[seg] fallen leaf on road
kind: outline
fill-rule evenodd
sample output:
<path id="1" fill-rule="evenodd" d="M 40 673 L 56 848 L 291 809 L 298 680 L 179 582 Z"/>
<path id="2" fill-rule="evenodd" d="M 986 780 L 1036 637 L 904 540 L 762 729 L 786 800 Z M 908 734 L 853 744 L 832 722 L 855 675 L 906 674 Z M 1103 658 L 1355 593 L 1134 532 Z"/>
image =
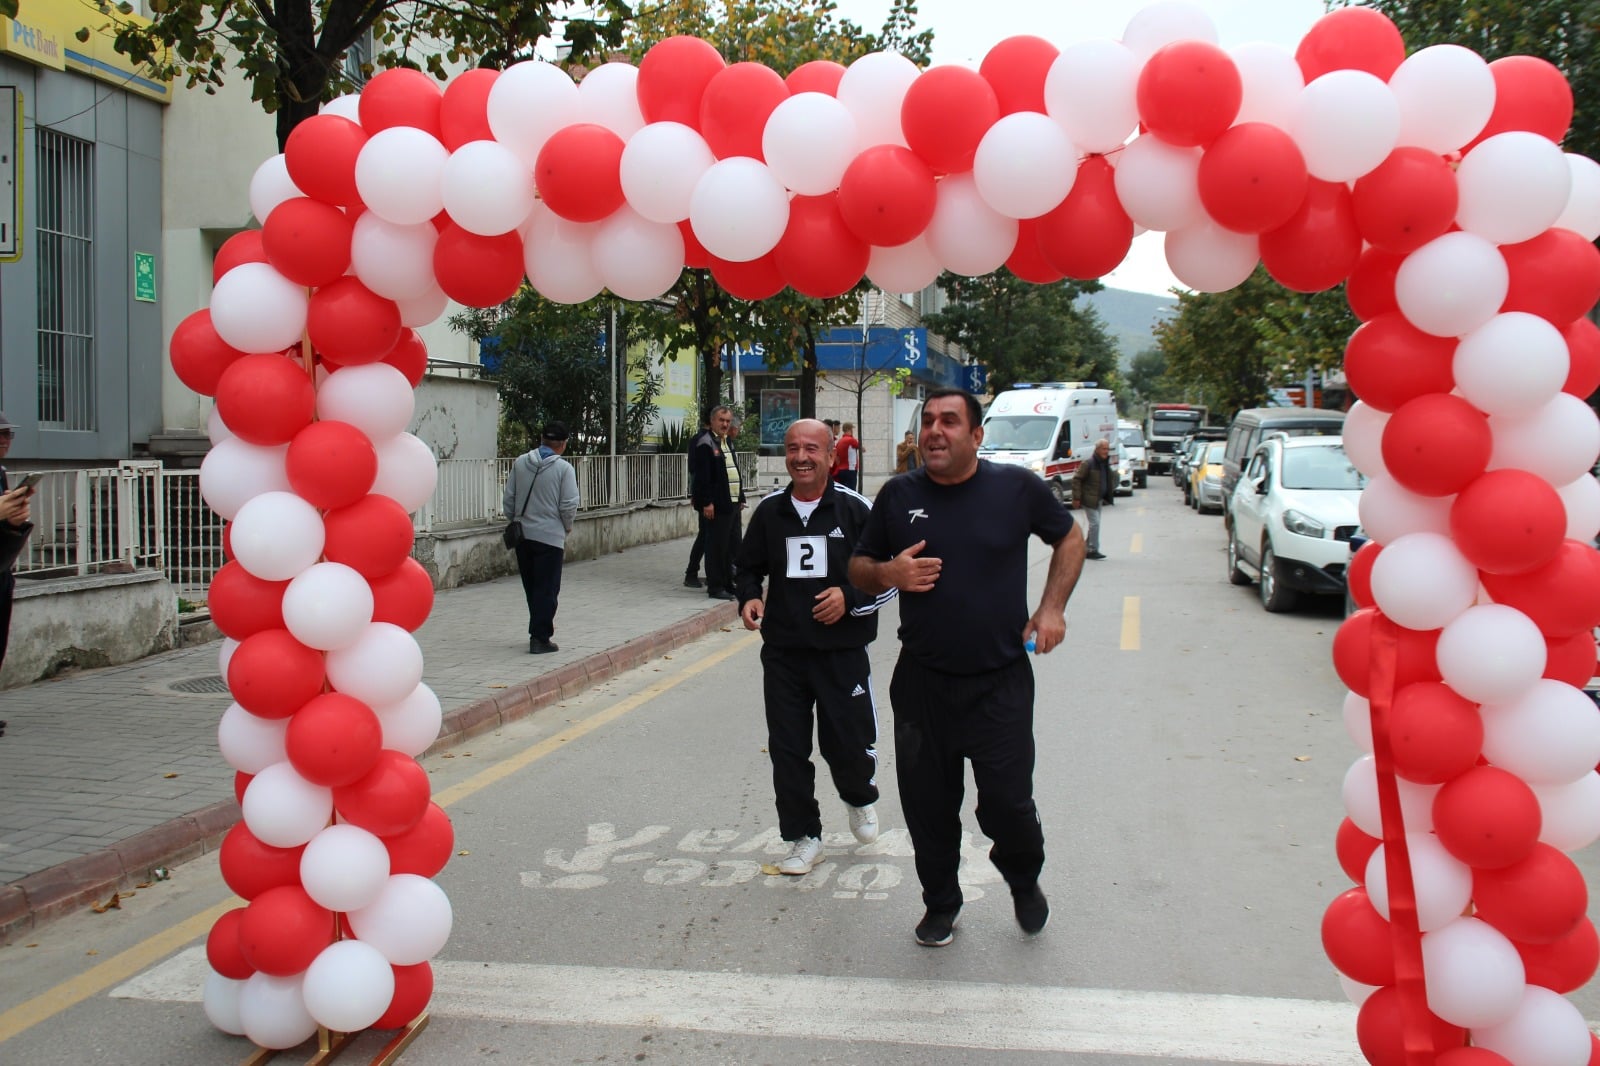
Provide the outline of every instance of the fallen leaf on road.
<path id="1" fill-rule="evenodd" d="M 109 900 L 101 904 L 92 904 L 91 908 L 94 913 L 104 913 L 110 909 L 120 909 L 120 894 L 114 892 Z"/>
<path id="2" fill-rule="evenodd" d="M 1311 757 L 1306 755 L 1300 755 L 1294 757 L 1294 761 L 1299 762 L 1306 762 L 1310 761 Z"/>
<path id="3" fill-rule="evenodd" d="M 173 772 L 169 772 L 163 775 L 165 779 L 172 779 L 176 778 L 180 775 L 174 772 Z"/>

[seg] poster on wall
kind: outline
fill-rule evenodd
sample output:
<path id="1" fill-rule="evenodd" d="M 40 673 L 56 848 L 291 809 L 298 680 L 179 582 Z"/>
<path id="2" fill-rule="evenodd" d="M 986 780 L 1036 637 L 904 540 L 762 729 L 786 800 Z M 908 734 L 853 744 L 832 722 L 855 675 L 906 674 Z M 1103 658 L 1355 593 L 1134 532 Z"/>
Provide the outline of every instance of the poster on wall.
<path id="1" fill-rule="evenodd" d="M 783 450 L 784 436 L 790 424 L 799 418 L 800 392 L 796 389 L 762 389 L 760 395 L 760 447 L 763 454 L 781 454 Z"/>

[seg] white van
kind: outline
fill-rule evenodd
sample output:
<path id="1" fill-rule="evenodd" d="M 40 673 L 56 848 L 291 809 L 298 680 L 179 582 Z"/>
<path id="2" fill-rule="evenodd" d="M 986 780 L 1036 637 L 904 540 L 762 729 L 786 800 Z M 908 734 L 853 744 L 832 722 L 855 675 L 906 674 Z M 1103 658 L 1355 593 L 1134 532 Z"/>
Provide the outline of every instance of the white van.
<path id="1" fill-rule="evenodd" d="M 1081 462 L 1090 456 L 1097 440 L 1116 441 L 1118 416 L 1113 392 L 1096 387 L 1096 382 L 1054 382 L 1046 383 L 1016 383 L 1013 389 L 1001 392 L 989 406 L 983 421 L 984 439 L 979 449 L 979 456 L 994 462 L 1026 466 L 1045 479 L 1060 500 L 1067 501 L 1071 498 L 1073 476 Z"/>

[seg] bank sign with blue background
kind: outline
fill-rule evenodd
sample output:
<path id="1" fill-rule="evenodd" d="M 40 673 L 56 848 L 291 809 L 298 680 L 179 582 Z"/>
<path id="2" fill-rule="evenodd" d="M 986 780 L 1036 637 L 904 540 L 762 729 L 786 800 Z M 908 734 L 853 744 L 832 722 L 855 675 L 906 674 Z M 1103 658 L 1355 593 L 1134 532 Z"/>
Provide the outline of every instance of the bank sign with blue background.
<path id="1" fill-rule="evenodd" d="M 864 336 L 860 327 L 830 327 L 819 332 L 816 353 L 818 370 L 833 372 L 892 373 L 902 369 L 908 370 L 913 380 L 931 387 L 954 387 L 979 395 L 987 391 L 987 369 L 979 365 L 963 365 L 948 356 L 928 350 L 926 328 L 869 327 Z M 723 368 L 748 373 L 798 374 L 800 369 L 792 361 L 777 367 L 769 366 L 763 348 L 758 346 L 738 350 L 736 365 L 725 356 Z"/>

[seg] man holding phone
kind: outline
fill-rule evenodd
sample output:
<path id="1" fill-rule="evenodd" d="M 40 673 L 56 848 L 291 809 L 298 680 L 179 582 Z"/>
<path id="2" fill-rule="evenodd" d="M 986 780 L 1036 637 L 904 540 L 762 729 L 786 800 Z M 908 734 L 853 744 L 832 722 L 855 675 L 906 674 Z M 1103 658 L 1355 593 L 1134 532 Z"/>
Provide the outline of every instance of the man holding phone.
<path id="1" fill-rule="evenodd" d="M 29 519 L 29 502 L 35 490 L 36 479 L 12 489 L 4 466 L 0 465 L 0 557 L 6 561 L 0 569 L 0 664 L 4 661 L 8 640 L 15 583 L 13 568 L 15 555 L 31 531 L 32 525 Z M 9 452 L 17 426 L 4 413 L 0 411 L 0 464 Z M 4 723 L 0 721 L 0 735 L 4 735 Z"/>

